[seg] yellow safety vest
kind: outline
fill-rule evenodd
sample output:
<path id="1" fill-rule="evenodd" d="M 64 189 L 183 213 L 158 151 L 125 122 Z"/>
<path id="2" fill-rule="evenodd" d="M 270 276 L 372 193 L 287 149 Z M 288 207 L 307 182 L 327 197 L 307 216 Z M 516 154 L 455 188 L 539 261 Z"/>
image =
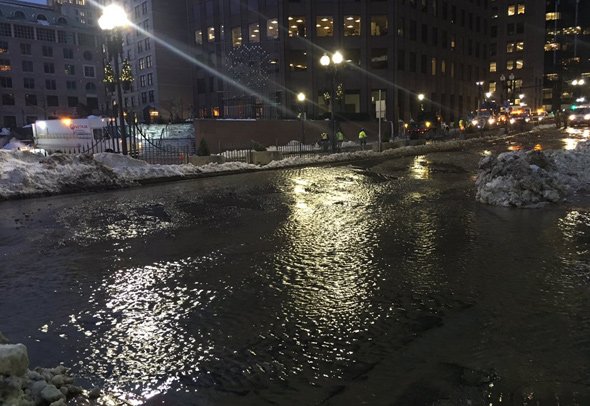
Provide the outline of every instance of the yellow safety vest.
<path id="1" fill-rule="evenodd" d="M 359 139 L 363 139 L 367 137 L 367 136 L 365 131 L 360 131 L 359 134 Z"/>

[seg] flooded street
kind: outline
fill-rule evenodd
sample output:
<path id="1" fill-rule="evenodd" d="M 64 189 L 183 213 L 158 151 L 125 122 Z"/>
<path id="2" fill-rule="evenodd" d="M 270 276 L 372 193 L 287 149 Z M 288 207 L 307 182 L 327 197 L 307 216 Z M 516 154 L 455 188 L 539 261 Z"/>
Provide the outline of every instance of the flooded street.
<path id="1" fill-rule="evenodd" d="M 534 136 L 462 152 L 255 173 L 172 183 L 123 191 L 66 196 L 0 203 L 3 214 L 0 224 L 0 330 L 13 341 L 27 344 L 32 365 L 68 365 L 86 386 L 95 385 L 132 404 L 207 405 L 446 405 L 590 405 L 590 198 L 581 195 L 567 203 L 538 210 L 522 210 L 485 206 L 474 201 L 477 163 L 487 149 L 495 153 L 517 147 L 567 148 L 580 133 L 548 139 Z"/>

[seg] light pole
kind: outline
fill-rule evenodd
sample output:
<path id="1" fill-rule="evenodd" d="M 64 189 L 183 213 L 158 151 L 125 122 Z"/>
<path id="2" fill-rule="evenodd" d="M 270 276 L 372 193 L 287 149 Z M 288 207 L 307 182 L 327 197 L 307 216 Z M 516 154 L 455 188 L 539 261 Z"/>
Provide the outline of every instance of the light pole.
<path id="1" fill-rule="evenodd" d="M 421 93 L 417 95 L 417 98 L 420 103 L 420 112 L 423 112 L 424 110 L 423 102 L 425 98 L 425 95 Z"/>
<path id="2" fill-rule="evenodd" d="M 480 111 L 481 107 L 481 102 L 483 90 L 484 81 L 477 81 L 476 84 L 478 88 L 478 92 L 477 109 L 477 115 L 479 116 Z"/>
<path id="3" fill-rule="evenodd" d="M 579 96 L 580 91 L 579 90 L 580 86 L 582 86 L 585 84 L 585 80 L 582 78 L 578 79 L 574 79 L 571 83 L 573 87 L 572 96 L 572 101 L 577 99 Z"/>
<path id="4" fill-rule="evenodd" d="M 515 90 L 515 77 L 513 73 L 511 72 L 508 77 L 510 85 L 510 89 L 512 101 L 512 104 L 514 104 L 514 100 L 515 98 L 514 94 Z"/>
<path id="5" fill-rule="evenodd" d="M 331 136 L 332 152 L 335 153 L 336 151 L 336 141 L 335 136 L 336 130 L 335 115 L 336 91 L 336 82 L 337 72 L 338 66 L 342 63 L 344 59 L 342 53 L 339 51 L 337 51 L 332 54 L 331 58 L 325 53 L 320 59 L 320 64 L 329 70 L 331 77 L 331 85 L 330 108 L 331 116 L 332 132 Z"/>
<path id="6" fill-rule="evenodd" d="M 128 154 L 127 143 L 127 138 L 123 105 L 122 99 L 121 74 L 119 58 L 122 58 L 122 38 L 121 29 L 129 25 L 129 21 L 123 8 L 118 5 L 113 3 L 103 8 L 103 13 L 98 21 L 100 28 L 107 33 L 107 44 L 108 58 L 113 59 L 114 65 L 114 84 L 116 85 L 118 110 L 121 131 L 122 145 L 121 144 L 123 156 Z"/>
<path id="7" fill-rule="evenodd" d="M 305 141 L 305 105 L 306 95 L 302 92 L 301 92 L 297 94 L 297 101 L 299 105 L 300 116 L 301 124 L 301 133 L 300 152 Z"/>

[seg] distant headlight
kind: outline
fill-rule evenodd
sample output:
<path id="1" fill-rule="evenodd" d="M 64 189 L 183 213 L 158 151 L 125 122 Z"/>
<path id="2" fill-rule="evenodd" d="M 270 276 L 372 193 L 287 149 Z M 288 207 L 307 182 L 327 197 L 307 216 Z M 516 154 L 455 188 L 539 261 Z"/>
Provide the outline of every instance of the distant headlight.
<path id="1" fill-rule="evenodd" d="M 586 114 L 585 116 L 584 114 L 584 120 L 590 120 L 590 114 Z"/>
<path id="2" fill-rule="evenodd" d="M 489 124 L 492 125 L 495 123 L 495 119 L 491 118 L 489 118 L 488 121 Z"/>
<path id="3" fill-rule="evenodd" d="M 576 118 L 576 116 L 572 114 L 572 115 L 569 116 L 569 120 L 575 120 Z"/>
<path id="4" fill-rule="evenodd" d="M 530 122 L 530 118 L 526 117 L 528 118 L 525 118 L 525 122 Z"/>
<path id="5" fill-rule="evenodd" d="M 476 126 L 477 124 L 478 126 L 478 120 L 474 119 L 473 121 L 472 119 L 472 125 Z"/>
<path id="6" fill-rule="evenodd" d="M 513 118 L 510 119 L 510 124 L 513 124 L 517 121 Z"/>
<path id="7" fill-rule="evenodd" d="M 426 128 L 430 128 L 432 124 L 430 123 L 432 122 L 426 121 L 425 124 Z"/>

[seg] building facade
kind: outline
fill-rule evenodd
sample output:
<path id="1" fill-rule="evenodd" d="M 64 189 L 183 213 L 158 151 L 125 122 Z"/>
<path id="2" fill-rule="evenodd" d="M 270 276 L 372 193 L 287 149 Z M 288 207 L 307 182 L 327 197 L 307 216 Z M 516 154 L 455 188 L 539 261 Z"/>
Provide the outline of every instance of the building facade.
<path id="1" fill-rule="evenodd" d="M 174 2 L 174 8 L 167 0 L 126 0 L 123 4 L 130 20 L 133 24 L 124 35 L 123 52 L 124 56 L 130 63 L 133 70 L 134 82 L 130 91 L 125 94 L 123 99 L 126 110 L 134 112 L 145 121 L 158 121 L 185 120 L 194 116 L 193 92 L 194 73 L 195 69 L 192 60 L 194 56 L 194 47 L 189 26 L 190 15 L 187 11 L 188 3 L 184 0 Z"/>
<path id="2" fill-rule="evenodd" d="M 543 91 L 543 103 L 547 109 L 555 110 L 567 107 L 586 97 L 586 103 L 590 94 L 587 89 L 590 84 L 590 5 L 589 1 L 569 0 L 546 0 L 546 29 L 545 56 L 545 77 Z"/>
<path id="3" fill-rule="evenodd" d="M 100 113 L 105 101 L 102 83 L 103 66 L 98 37 L 95 30 L 46 6 L 39 6 L 11 1 L 0 1 L 0 126 L 12 128 L 28 124 L 38 119 L 63 116 L 82 116 Z"/>
<path id="4" fill-rule="evenodd" d="M 476 83 L 488 79 L 489 12 L 487 0 L 444 1 L 438 0 L 403 0 L 397 1 L 375 0 L 193 0 L 193 15 L 194 37 L 200 66 L 197 70 L 195 95 L 200 117 L 253 118 L 269 118 L 292 117 L 299 109 L 295 95 L 304 91 L 309 101 L 306 105 L 308 117 L 321 118 L 327 115 L 332 84 L 335 88 L 337 112 L 347 117 L 363 119 L 374 117 L 379 93 L 384 101 L 387 120 L 416 118 L 421 110 L 436 112 L 447 121 L 455 121 L 477 107 L 482 94 Z M 343 54 L 345 63 L 323 67 L 319 60 L 324 54 L 331 55 L 337 50 Z"/>
<path id="5" fill-rule="evenodd" d="M 543 3 L 536 0 L 521 0 L 515 1 L 491 0 L 490 5 L 490 44 L 489 67 L 490 79 L 488 88 L 504 106 L 517 105 L 525 105 L 535 108 L 541 107 L 543 98 L 544 48 L 545 8 Z"/>

